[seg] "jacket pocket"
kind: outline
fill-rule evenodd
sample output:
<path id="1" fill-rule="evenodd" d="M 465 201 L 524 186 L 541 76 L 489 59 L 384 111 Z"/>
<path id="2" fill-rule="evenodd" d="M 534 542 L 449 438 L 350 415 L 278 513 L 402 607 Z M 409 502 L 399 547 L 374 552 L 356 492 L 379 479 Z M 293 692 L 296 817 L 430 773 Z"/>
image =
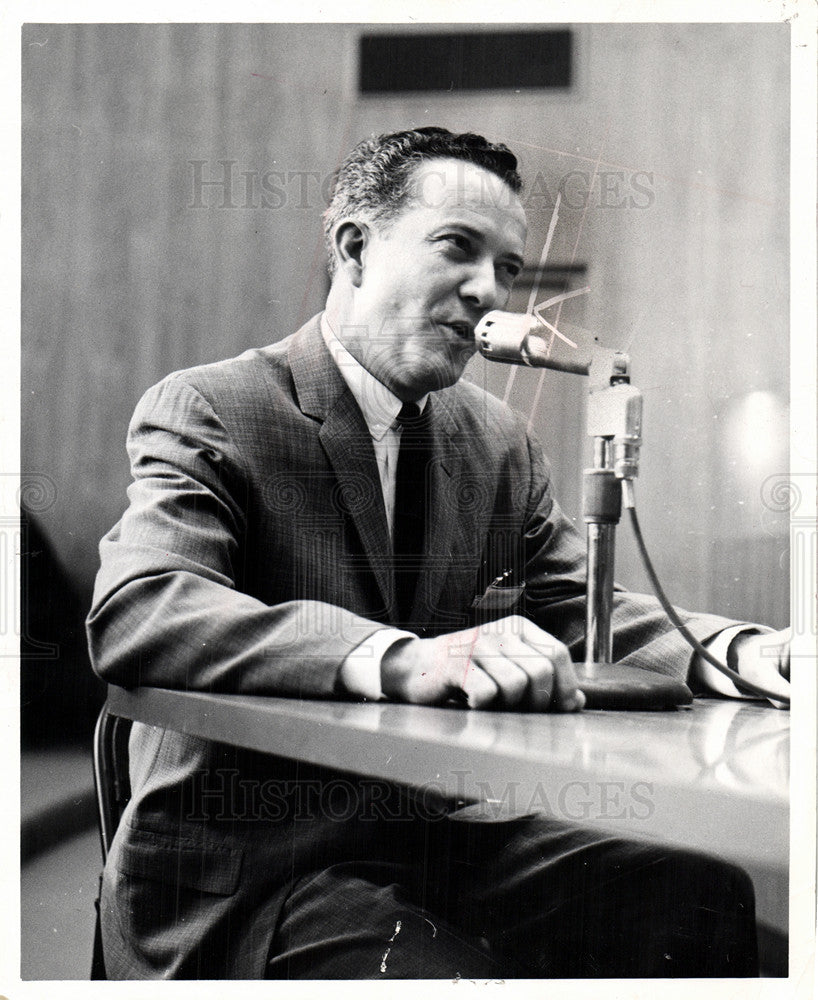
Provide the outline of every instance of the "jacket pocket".
<path id="1" fill-rule="evenodd" d="M 238 887 L 242 861 L 242 851 L 226 847 L 216 847 L 149 833 L 141 833 L 138 841 L 122 844 L 116 860 L 116 868 L 124 874 L 219 895 L 232 895 Z"/>

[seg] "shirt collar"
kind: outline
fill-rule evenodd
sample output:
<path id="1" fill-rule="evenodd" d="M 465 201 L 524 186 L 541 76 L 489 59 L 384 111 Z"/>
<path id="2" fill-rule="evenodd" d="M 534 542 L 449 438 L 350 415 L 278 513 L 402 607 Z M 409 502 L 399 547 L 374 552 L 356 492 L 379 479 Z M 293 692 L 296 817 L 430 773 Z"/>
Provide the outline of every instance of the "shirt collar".
<path id="1" fill-rule="evenodd" d="M 355 398 L 367 424 L 371 437 L 379 442 L 389 429 L 395 425 L 397 416 L 404 404 L 391 391 L 360 364 L 337 337 L 332 330 L 324 312 L 321 317 L 321 332 L 327 347 L 341 375 Z M 416 402 L 422 412 L 425 407 L 428 398 L 428 393 Z"/>

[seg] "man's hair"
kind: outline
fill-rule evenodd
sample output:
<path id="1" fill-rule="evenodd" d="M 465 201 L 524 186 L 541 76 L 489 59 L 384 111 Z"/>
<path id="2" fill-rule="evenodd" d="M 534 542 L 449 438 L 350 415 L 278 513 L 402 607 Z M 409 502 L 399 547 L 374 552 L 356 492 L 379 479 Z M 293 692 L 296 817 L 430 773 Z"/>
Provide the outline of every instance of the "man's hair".
<path id="1" fill-rule="evenodd" d="M 324 227 L 329 270 L 333 276 L 337 264 L 333 247 L 332 233 L 335 226 L 344 217 L 362 215 L 375 221 L 382 221 L 393 217 L 408 199 L 413 170 L 421 162 L 432 159 L 451 158 L 474 164 L 496 175 L 516 194 L 521 190 L 522 184 L 515 155 L 503 144 L 490 142 L 482 136 L 473 133 L 455 134 L 441 127 L 429 126 L 374 137 L 363 141 L 352 150 L 340 167 L 333 188 L 332 199 L 324 215 Z"/>

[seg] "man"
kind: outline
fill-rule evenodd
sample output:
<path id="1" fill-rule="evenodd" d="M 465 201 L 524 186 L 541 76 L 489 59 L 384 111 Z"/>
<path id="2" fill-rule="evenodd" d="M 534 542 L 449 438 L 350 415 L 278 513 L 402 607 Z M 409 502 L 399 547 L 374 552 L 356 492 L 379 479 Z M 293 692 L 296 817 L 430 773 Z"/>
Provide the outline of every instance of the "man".
<path id="1" fill-rule="evenodd" d="M 344 162 L 326 219 L 333 281 L 324 313 L 289 338 L 236 359 L 172 375 L 145 394 L 132 421 L 128 443 L 134 477 L 128 511 L 105 539 L 88 631 L 94 669 L 112 683 L 272 695 L 377 699 L 486 708 L 576 711 L 584 706 L 571 661 L 583 657 L 584 548 L 552 496 L 542 453 L 518 416 L 459 377 L 474 349 L 474 326 L 485 312 L 504 305 L 522 262 L 526 228 L 514 155 L 478 136 L 426 127 L 362 143 Z M 135 724 L 130 744 L 132 797 L 105 868 L 101 924 L 108 975 L 113 978 L 344 978 L 752 975 L 756 973 L 752 889 L 744 873 L 705 856 L 642 845 L 534 816 L 491 816 L 453 801 L 421 804 L 407 789 L 380 788 L 346 775 L 343 795 L 355 789 L 356 814 L 331 807 L 338 774 Z M 686 678 L 691 653 L 651 599 L 619 593 L 614 611 L 615 659 Z M 686 622 L 699 639 L 721 643 L 740 667 L 784 695 L 787 687 L 754 635 L 720 618 L 687 615 Z M 246 809 L 249 790 L 275 790 L 273 810 Z M 488 608 L 486 590 L 500 576 L 515 582 Z M 390 794 L 402 807 L 386 816 L 372 807 Z M 304 789 L 327 793 L 305 807 Z"/>

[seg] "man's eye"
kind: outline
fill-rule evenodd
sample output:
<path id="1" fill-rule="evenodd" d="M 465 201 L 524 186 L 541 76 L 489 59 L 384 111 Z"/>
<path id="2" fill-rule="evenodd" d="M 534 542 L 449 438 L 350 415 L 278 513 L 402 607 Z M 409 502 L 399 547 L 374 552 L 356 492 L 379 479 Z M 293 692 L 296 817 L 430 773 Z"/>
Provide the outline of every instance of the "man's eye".
<path id="1" fill-rule="evenodd" d="M 499 269 L 504 273 L 506 280 L 512 282 L 519 276 L 521 269 L 518 264 L 510 263 L 503 263 L 499 265 Z"/>
<path id="2" fill-rule="evenodd" d="M 466 237 L 460 234 L 453 234 L 455 233 L 445 235 L 441 238 L 454 248 L 464 254 L 470 252 L 471 248 L 470 240 Z"/>

